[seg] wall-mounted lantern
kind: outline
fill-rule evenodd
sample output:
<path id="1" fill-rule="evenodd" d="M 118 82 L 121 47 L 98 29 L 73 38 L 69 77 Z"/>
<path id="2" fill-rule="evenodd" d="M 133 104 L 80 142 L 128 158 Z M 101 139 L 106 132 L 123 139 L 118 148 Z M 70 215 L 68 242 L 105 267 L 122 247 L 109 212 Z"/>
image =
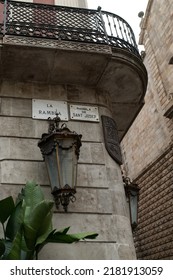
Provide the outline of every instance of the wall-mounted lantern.
<path id="1" fill-rule="evenodd" d="M 132 182 L 131 181 L 129 177 L 125 177 L 123 176 L 124 187 L 125 189 L 126 196 L 128 199 L 130 212 L 130 216 L 132 229 L 133 230 L 137 227 L 138 209 L 138 203 L 139 189 L 138 185 Z"/>
<path id="2" fill-rule="evenodd" d="M 53 196 L 55 201 L 56 207 L 59 208 L 60 203 L 67 213 L 67 208 L 70 201 L 73 202 L 76 200 L 75 195 L 76 191 L 77 171 L 77 163 L 79 156 L 82 135 L 79 135 L 75 132 L 70 131 L 64 122 L 59 128 L 60 120 L 58 114 L 53 120 L 49 119 L 49 126 L 48 133 L 44 133 L 38 144 L 46 164 L 47 169 Z"/>

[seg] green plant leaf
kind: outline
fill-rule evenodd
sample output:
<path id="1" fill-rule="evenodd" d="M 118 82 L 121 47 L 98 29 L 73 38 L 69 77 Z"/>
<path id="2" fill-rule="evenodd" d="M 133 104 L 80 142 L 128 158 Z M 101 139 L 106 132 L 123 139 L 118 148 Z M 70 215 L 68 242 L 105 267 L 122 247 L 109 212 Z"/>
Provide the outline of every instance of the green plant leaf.
<path id="1" fill-rule="evenodd" d="M 20 193 L 18 195 L 16 201 L 16 206 L 19 202 L 23 201 L 24 197 L 24 188 L 22 188 Z"/>
<path id="2" fill-rule="evenodd" d="M 92 232 L 86 232 L 82 233 L 71 234 L 69 235 L 73 238 L 76 238 L 77 240 L 88 239 L 95 239 L 98 235 L 98 233 Z"/>
<path id="3" fill-rule="evenodd" d="M 33 212 L 32 210 L 30 218 L 24 221 L 24 234 L 27 247 L 31 250 L 32 249 L 36 246 L 37 240 L 37 239 L 41 234 L 44 241 L 52 230 L 51 223 L 51 215 L 49 215 L 53 206 L 53 202 L 44 200 L 45 201 L 42 201 L 34 207 Z M 47 231 L 43 232 L 43 230 L 44 229 Z"/>
<path id="4" fill-rule="evenodd" d="M 37 258 L 38 253 L 43 247 L 43 246 L 49 242 L 54 243 L 71 243 L 76 242 L 80 240 L 87 239 L 92 239 L 96 238 L 98 234 L 93 232 L 71 234 L 67 234 L 70 228 L 71 227 L 67 227 L 58 231 L 52 229 L 52 209 L 54 204 L 53 201 L 45 200 L 43 193 L 41 189 L 36 183 L 32 182 L 28 182 L 24 188 L 19 195 L 16 206 L 14 204 L 12 197 L 9 197 L 5 199 L 0 201 L 0 220 L 5 228 L 4 222 L 8 220 L 5 231 L 6 233 L 6 240 L 0 239 L 0 259 L 9 259 L 13 260 L 24 259 L 32 259 Z"/>
<path id="5" fill-rule="evenodd" d="M 24 237 L 28 250 L 34 250 L 36 242 L 37 236 L 37 231 L 35 230 L 30 226 L 26 224 L 24 224 Z"/>
<path id="6" fill-rule="evenodd" d="M 27 218 L 24 220 L 24 224 L 28 224 L 29 225 L 34 229 L 37 231 L 39 231 L 42 225 L 46 219 L 46 217 L 48 214 L 52 209 L 54 204 L 52 201 L 46 200 L 44 200 L 40 202 L 32 209 L 31 214 L 29 217 L 27 214 Z"/>
<path id="7" fill-rule="evenodd" d="M 64 234 L 65 234 L 69 231 L 70 227 L 67 227 L 65 228 L 57 231 L 60 232 Z"/>
<path id="8" fill-rule="evenodd" d="M 6 237 L 7 237 L 12 241 L 15 237 L 18 231 L 21 226 L 21 225 L 23 222 L 23 216 L 22 201 L 18 203 L 15 207 L 10 217 L 6 226 Z"/>
<path id="9" fill-rule="evenodd" d="M 6 259 L 11 260 L 20 260 L 21 258 L 21 252 L 22 236 L 22 228 L 20 228 L 15 237 L 12 243 L 12 246 L 10 251 L 6 258 Z"/>
<path id="10" fill-rule="evenodd" d="M 52 217 L 53 213 L 51 212 L 49 212 L 45 218 L 44 220 L 44 224 L 43 222 L 38 232 L 37 231 L 37 236 L 36 247 L 39 244 L 43 243 L 47 238 L 52 231 Z"/>
<path id="11" fill-rule="evenodd" d="M 0 240 L 0 257 L 3 256 L 3 255 L 5 251 L 5 246 L 4 241 Z"/>
<path id="12" fill-rule="evenodd" d="M 29 221 L 32 214 L 33 208 L 29 207 L 31 206 L 26 206 L 25 199 L 22 204 L 23 211 L 24 213 L 24 217 L 23 221 L 25 222 Z"/>
<path id="13" fill-rule="evenodd" d="M 39 203 L 44 200 L 44 195 L 42 189 L 34 182 L 27 182 L 23 192 L 24 194 L 24 198 L 26 205 L 27 206 L 31 207 L 32 210 L 38 203 Z"/>
<path id="14" fill-rule="evenodd" d="M 4 242 L 5 247 L 5 251 L 2 257 L 1 258 L 1 259 L 6 260 L 8 255 L 9 254 L 12 247 L 12 242 L 9 240 L 3 240 Z"/>
<path id="15" fill-rule="evenodd" d="M 76 242 L 83 239 L 95 239 L 98 235 L 97 233 L 91 232 L 85 233 L 69 234 L 65 234 L 62 232 L 57 231 L 57 232 L 53 233 L 55 234 L 50 234 L 50 235 L 47 240 L 47 242 L 54 243 L 71 243 Z"/>
<path id="16" fill-rule="evenodd" d="M 44 241 L 45 242 L 39 243 L 37 241 L 37 244 L 35 248 L 36 252 L 36 255 L 38 255 L 38 254 L 41 250 L 48 242 L 48 237 L 53 235 L 56 230 L 57 229 L 55 229 L 51 231 L 48 236 Z"/>
<path id="17" fill-rule="evenodd" d="M 0 222 L 3 224 L 9 217 L 13 211 L 15 207 L 14 202 L 12 196 L 10 196 L 2 200 L 0 200 Z"/>

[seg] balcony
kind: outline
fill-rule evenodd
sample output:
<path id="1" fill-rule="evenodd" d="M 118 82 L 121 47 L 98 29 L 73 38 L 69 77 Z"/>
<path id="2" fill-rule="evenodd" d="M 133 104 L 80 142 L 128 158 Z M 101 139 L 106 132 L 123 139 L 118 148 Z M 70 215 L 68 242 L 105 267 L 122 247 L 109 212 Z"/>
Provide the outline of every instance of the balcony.
<path id="1" fill-rule="evenodd" d="M 81 9 L 68 7 L 38 4 L 13 1 L 0 1 L 0 6 L 1 10 L 0 19 L 1 46 L 0 51 L 1 58 L 0 67 L 0 71 L 2 79 L 26 82 L 37 82 L 51 84 L 73 84 L 86 86 L 98 89 L 103 91 L 110 96 L 111 104 L 121 137 L 125 134 L 130 125 L 143 104 L 143 100 L 147 84 L 147 74 L 139 54 L 133 31 L 127 22 L 117 15 L 97 9 L 98 10 Z"/>

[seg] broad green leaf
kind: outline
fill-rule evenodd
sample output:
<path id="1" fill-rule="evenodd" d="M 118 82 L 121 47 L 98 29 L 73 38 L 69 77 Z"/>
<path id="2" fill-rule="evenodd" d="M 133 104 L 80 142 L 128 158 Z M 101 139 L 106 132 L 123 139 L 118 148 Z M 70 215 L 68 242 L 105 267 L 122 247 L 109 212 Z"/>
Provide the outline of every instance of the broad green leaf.
<path id="1" fill-rule="evenodd" d="M 34 250 L 36 242 L 37 236 L 37 231 L 32 228 L 32 227 L 27 224 L 24 224 L 24 236 L 27 248 L 29 249 L 27 250 Z"/>
<path id="2" fill-rule="evenodd" d="M 51 212 L 49 212 L 45 218 L 44 221 L 41 226 L 38 232 L 37 233 L 37 238 L 36 247 L 39 244 L 44 243 L 47 238 L 52 231 L 52 217 L 53 213 Z"/>
<path id="3" fill-rule="evenodd" d="M 9 254 L 8 254 L 6 259 L 11 260 L 20 260 L 21 258 L 21 251 L 22 235 L 22 229 L 20 228 L 15 237 L 12 243 L 12 246 L 10 251 Z"/>
<path id="4" fill-rule="evenodd" d="M 71 235 L 64 234 L 60 232 L 58 232 L 54 233 L 51 237 L 48 237 L 47 242 L 50 243 L 72 243 L 77 241 L 79 240 L 70 236 Z"/>
<path id="5" fill-rule="evenodd" d="M 67 227 L 65 228 L 57 231 L 60 232 L 64 234 L 65 234 L 69 231 L 70 227 Z"/>
<path id="6" fill-rule="evenodd" d="M 1 259 L 6 260 L 8 255 L 9 254 L 12 247 L 12 242 L 9 240 L 3 240 L 4 242 L 5 247 L 5 251 Z"/>
<path id="7" fill-rule="evenodd" d="M 4 254 L 5 250 L 5 245 L 3 241 L 1 239 L 0 242 L 0 257 Z"/>
<path id="8" fill-rule="evenodd" d="M 55 232 L 54 234 L 49 236 L 47 240 L 47 242 L 54 243 L 71 243 L 76 242 L 82 239 L 94 239 L 99 235 L 96 233 L 91 233 L 93 232 L 89 233 L 90 232 L 86 233 L 69 234 L 65 234 L 61 232 Z"/>
<path id="9" fill-rule="evenodd" d="M 21 247 L 22 251 L 28 252 L 27 251 L 29 250 L 26 244 L 26 242 L 24 237 L 24 233 L 23 231 L 22 236 Z M 24 232 L 24 229 L 23 230 Z"/>
<path id="10" fill-rule="evenodd" d="M 12 196 L 10 196 L 2 200 L 0 200 L 0 222 L 3 224 L 9 217 L 12 213 L 14 209 L 15 206 L 14 203 Z"/>
<path id="11" fill-rule="evenodd" d="M 21 254 L 21 260 L 34 260 L 35 258 L 35 250 L 30 250 L 32 251 L 26 251 L 28 252 L 22 251 Z"/>
<path id="12" fill-rule="evenodd" d="M 33 211 L 31 213 L 30 219 L 25 220 L 24 223 L 24 233 L 26 244 L 28 248 L 29 249 L 33 249 L 36 245 L 37 239 L 39 236 L 39 234 L 41 234 L 43 239 L 46 239 L 52 229 L 51 224 L 51 215 L 48 215 L 52 212 L 51 210 L 53 206 L 53 202 L 44 200 L 45 201 L 42 201 L 34 207 Z M 43 230 L 44 229 L 47 231 L 43 232 Z"/>
<path id="13" fill-rule="evenodd" d="M 10 217 L 7 224 L 6 229 L 6 236 L 12 241 L 15 237 L 18 231 L 21 226 L 21 225 L 23 222 L 23 217 L 22 200 L 21 202 L 17 204 L 13 211 L 13 212 Z"/>
<path id="14" fill-rule="evenodd" d="M 88 239 L 95 239 L 98 235 L 98 233 L 92 232 L 86 232 L 82 233 L 71 234 L 69 235 L 73 238 L 79 239 L 77 240 Z"/>
<path id="15" fill-rule="evenodd" d="M 23 201 L 24 197 L 24 188 L 22 188 L 20 193 L 19 193 L 17 198 L 16 201 L 16 205 L 22 201 Z"/>
<path id="16" fill-rule="evenodd" d="M 26 206 L 25 201 L 23 201 L 22 206 L 24 213 L 24 222 L 25 222 L 29 221 L 32 214 L 33 208 L 29 207 L 31 206 Z"/>
<path id="17" fill-rule="evenodd" d="M 36 254 L 38 254 L 43 247 L 48 243 L 48 238 L 52 238 L 51 237 L 54 233 L 56 230 L 57 229 L 55 229 L 51 231 L 48 236 L 45 240 L 44 242 L 37 244 L 35 250 L 36 250 Z"/>
<path id="18" fill-rule="evenodd" d="M 44 200 L 44 196 L 41 188 L 34 182 L 27 182 L 25 187 L 24 190 L 24 199 L 26 203 L 26 206 L 30 206 L 32 208 L 39 203 Z"/>
<path id="19" fill-rule="evenodd" d="M 67 234 L 70 228 L 71 227 L 67 227 L 58 231 L 52 229 L 52 209 L 54 204 L 53 201 L 45 200 L 43 193 L 41 189 L 36 183 L 32 182 L 28 182 L 23 190 L 22 190 L 20 195 L 19 195 L 17 203 L 15 207 L 13 201 L 13 210 L 5 215 L 1 215 L 2 211 L 0 211 L 0 219 L 4 222 L 9 218 L 6 229 L 7 237 L 11 240 L 0 240 L 0 255 L 2 256 L 1 259 L 32 259 L 37 258 L 38 252 L 42 249 L 45 244 L 49 242 L 60 243 L 71 243 L 76 242 L 83 239 L 92 239 L 96 238 L 98 234 L 92 232 L 72 234 Z M 8 197 L 4 204 L 1 200 L 0 209 L 2 205 L 3 212 L 9 199 Z M 3 241 L 5 244 L 1 244 Z M 5 252 L 4 250 L 4 246 L 5 245 Z"/>
<path id="20" fill-rule="evenodd" d="M 23 222 L 33 228 L 35 230 L 39 232 L 39 231 L 42 226 L 42 225 L 46 219 L 46 217 L 53 207 L 54 203 L 52 201 L 44 200 L 43 200 L 34 207 L 29 218 Z"/>

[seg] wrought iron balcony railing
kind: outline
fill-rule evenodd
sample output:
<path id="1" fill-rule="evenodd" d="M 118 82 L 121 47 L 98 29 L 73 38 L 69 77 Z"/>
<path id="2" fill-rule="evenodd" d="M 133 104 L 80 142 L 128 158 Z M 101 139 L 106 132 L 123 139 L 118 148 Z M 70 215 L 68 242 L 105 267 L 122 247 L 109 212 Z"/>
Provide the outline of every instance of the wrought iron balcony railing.
<path id="1" fill-rule="evenodd" d="M 4 1 L 0 0 L 1 11 L 3 8 L 3 15 L 0 16 L 1 32 L 4 35 L 12 35 L 53 39 L 89 43 L 104 44 L 120 48 L 125 49 L 139 56 L 138 49 L 133 31 L 128 23 L 122 18 L 114 14 L 104 11 L 99 8 L 96 10 L 76 8 L 60 6 L 31 3 L 12 1 Z"/>

